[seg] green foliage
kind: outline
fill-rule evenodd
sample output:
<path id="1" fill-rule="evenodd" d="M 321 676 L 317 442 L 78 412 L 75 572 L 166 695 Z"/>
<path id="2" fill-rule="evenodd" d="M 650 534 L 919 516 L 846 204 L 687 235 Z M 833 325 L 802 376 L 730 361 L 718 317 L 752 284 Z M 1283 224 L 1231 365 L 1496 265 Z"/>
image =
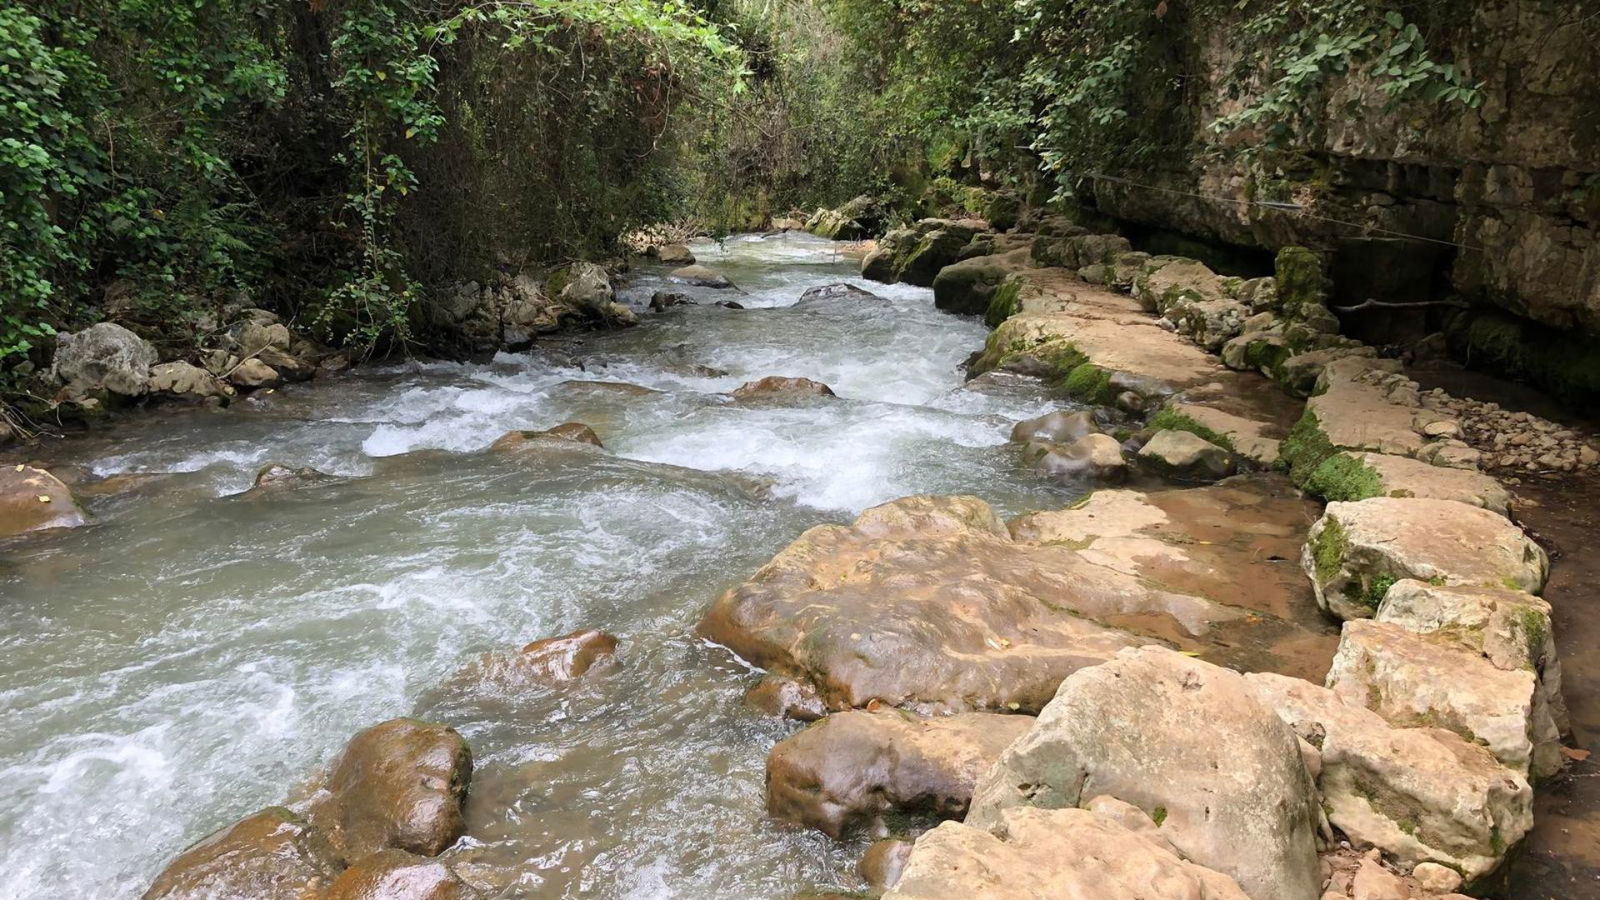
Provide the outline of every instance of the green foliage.
<path id="1" fill-rule="evenodd" d="M 1155 430 L 1172 430 L 1189 432 L 1208 442 L 1233 452 L 1235 448 L 1233 442 L 1229 437 L 1203 425 L 1192 418 L 1167 407 L 1163 407 L 1154 414 L 1147 424 L 1147 428 Z"/>
<path id="2" fill-rule="evenodd" d="M 1331 580 L 1339 571 L 1349 550 L 1349 539 L 1344 527 L 1337 519 L 1327 518 L 1311 545 L 1313 564 L 1319 582 L 1325 583 Z"/>
<path id="3" fill-rule="evenodd" d="M 1307 492 L 1329 501 L 1358 501 L 1382 495 L 1382 483 L 1376 472 L 1350 454 L 1338 453 L 1328 457 L 1312 471 L 1302 486 Z"/>
<path id="4" fill-rule="evenodd" d="M 1337 452 L 1324 431 L 1312 410 L 1307 409 L 1281 444 L 1281 458 L 1288 464 L 1291 481 L 1307 490 L 1312 476 L 1323 463 Z"/>

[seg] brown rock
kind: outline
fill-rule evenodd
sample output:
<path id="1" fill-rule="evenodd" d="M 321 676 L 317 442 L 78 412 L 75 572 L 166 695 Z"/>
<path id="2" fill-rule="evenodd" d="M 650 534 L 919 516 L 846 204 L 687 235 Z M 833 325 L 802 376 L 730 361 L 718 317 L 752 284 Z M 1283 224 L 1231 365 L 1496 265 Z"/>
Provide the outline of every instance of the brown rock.
<path id="1" fill-rule="evenodd" d="M 690 266 L 696 264 L 696 258 L 688 247 L 682 244 L 668 244 L 656 248 L 655 255 L 662 263 L 680 266 Z"/>
<path id="2" fill-rule="evenodd" d="M 816 721 L 826 715 L 828 710 L 812 684 L 774 675 L 768 675 L 763 678 L 746 693 L 744 700 L 747 705 L 768 715 L 793 719 L 806 722 Z"/>
<path id="3" fill-rule="evenodd" d="M 480 690 L 507 693 L 542 685 L 549 685 L 575 680 L 593 669 L 614 667 L 618 640 L 612 635 L 594 630 L 578 630 L 562 637 L 539 640 L 529 644 L 516 654 L 487 653 L 463 668 L 451 680 L 451 684 L 470 684 Z"/>
<path id="4" fill-rule="evenodd" d="M 344 860 L 354 860 L 388 848 L 433 857 L 454 843 L 464 831 L 462 810 L 472 769 L 471 754 L 463 738 L 453 728 L 402 717 L 363 730 L 349 742 L 323 788 L 314 799 L 308 818 L 327 833 Z"/>
<path id="5" fill-rule="evenodd" d="M 22 465 L 0 467 L 0 538 L 46 529 L 76 527 L 86 524 L 88 519 L 65 484 L 43 469 Z"/>
<path id="6" fill-rule="evenodd" d="M 1071 411 L 1059 410 L 1036 418 L 1020 422 L 1012 429 L 1010 439 L 1014 442 L 1024 443 L 1035 440 L 1066 444 L 1101 431 L 1090 412 L 1082 411 Z"/>
<path id="7" fill-rule="evenodd" d="M 565 440 L 592 445 L 603 449 L 603 443 L 597 434 L 588 426 L 582 423 L 569 422 L 541 431 L 516 430 L 508 432 L 496 440 L 491 446 L 491 450 L 502 451 L 521 449 L 532 442 L 550 439 Z"/>
<path id="8" fill-rule="evenodd" d="M 672 281 L 716 289 L 726 289 L 734 287 L 732 282 L 723 274 L 713 269 L 700 265 L 690 265 L 672 271 L 668 277 Z"/>
<path id="9" fill-rule="evenodd" d="M 362 858 L 342 873 L 319 900 L 469 900 L 479 895 L 459 879 L 445 863 L 396 850 L 387 850 Z"/>
<path id="10" fill-rule="evenodd" d="M 274 492 L 338 480 L 336 476 L 332 476 L 310 467 L 295 468 L 278 463 L 270 463 L 258 470 L 252 490 L 246 492 L 247 495 L 256 495 L 270 491 Z"/>
<path id="11" fill-rule="evenodd" d="M 282 380 L 278 372 L 258 358 L 251 358 L 239 363 L 227 377 L 230 382 L 241 387 L 252 388 L 266 388 L 278 386 Z"/>
<path id="12" fill-rule="evenodd" d="M 301 900 L 317 896 L 339 871 L 339 857 L 318 830 L 285 808 L 273 807 L 246 818 L 198 842 L 169 864 L 143 896 L 144 900 L 215 900 L 219 898 L 247 898 L 251 900 Z"/>
<path id="13" fill-rule="evenodd" d="M 883 813 L 893 810 L 926 811 L 949 818 L 964 814 L 976 781 L 1011 741 L 1023 734 L 1032 723 L 1031 717 L 975 713 L 925 719 L 897 710 L 838 712 L 775 745 L 767 759 L 767 802 L 770 815 L 813 827 L 836 838 L 858 825 L 876 825 Z"/>
<path id="14" fill-rule="evenodd" d="M 914 846 L 910 841 L 895 839 L 883 839 L 875 842 L 869 846 L 858 866 L 858 873 L 874 891 L 885 891 L 891 888 L 898 882 Z"/>
<path id="15" fill-rule="evenodd" d="M 829 386 L 813 380 L 801 377 L 768 376 L 757 381 L 744 384 L 733 392 L 733 397 L 742 400 L 771 397 L 832 397 L 837 396 Z"/>

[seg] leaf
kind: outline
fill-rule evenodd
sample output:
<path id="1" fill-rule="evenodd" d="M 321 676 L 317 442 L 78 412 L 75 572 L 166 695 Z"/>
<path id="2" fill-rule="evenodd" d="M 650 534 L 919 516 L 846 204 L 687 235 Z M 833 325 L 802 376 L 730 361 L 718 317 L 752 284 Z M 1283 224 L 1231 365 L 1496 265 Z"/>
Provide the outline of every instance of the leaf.
<path id="1" fill-rule="evenodd" d="M 1403 15 L 1396 11 L 1390 11 L 1385 14 L 1385 20 L 1389 25 L 1397 30 L 1402 29 L 1405 23 Z"/>
<path id="2" fill-rule="evenodd" d="M 1591 755 L 1591 751 L 1584 749 L 1561 746 L 1560 750 L 1562 754 L 1572 761 L 1581 762 L 1588 760 Z"/>

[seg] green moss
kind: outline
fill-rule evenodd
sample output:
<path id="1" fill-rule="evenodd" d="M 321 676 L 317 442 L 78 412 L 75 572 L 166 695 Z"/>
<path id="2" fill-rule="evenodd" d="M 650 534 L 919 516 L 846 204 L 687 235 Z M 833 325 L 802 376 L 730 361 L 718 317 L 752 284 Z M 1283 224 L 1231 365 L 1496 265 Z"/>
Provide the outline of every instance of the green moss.
<path id="1" fill-rule="evenodd" d="M 1325 273 L 1322 259 L 1308 248 L 1291 246 L 1280 250 L 1276 258 L 1275 272 L 1277 289 L 1283 311 L 1290 318 L 1298 317 L 1306 306 L 1325 306 L 1330 290 L 1331 284 Z"/>
<path id="2" fill-rule="evenodd" d="M 1019 311 L 1022 284 L 1019 278 L 1007 278 L 995 290 L 990 299 L 984 322 L 991 328 L 996 327 Z"/>
<path id="3" fill-rule="evenodd" d="M 1165 406 L 1151 418 L 1148 424 L 1151 429 L 1182 431 L 1192 433 L 1206 441 L 1233 452 L 1235 449 L 1231 438 L 1203 425 L 1192 418 Z"/>
<path id="4" fill-rule="evenodd" d="M 1336 519 L 1328 518 L 1311 545 L 1314 566 L 1319 582 L 1328 582 L 1340 571 L 1349 548 L 1349 539 L 1342 524 Z"/>
<path id="5" fill-rule="evenodd" d="M 1156 807 L 1151 814 L 1151 818 L 1155 825 L 1159 827 L 1164 823 L 1168 815 L 1168 810 L 1164 807 Z"/>
<path id="6" fill-rule="evenodd" d="M 1115 392 L 1110 383 L 1112 374 L 1105 369 L 1088 362 L 1071 369 L 1059 383 L 1061 388 L 1069 397 L 1088 403 L 1099 405 L 1112 405 L 1115 401 Z"/>
<path id="7" fill-rule="evenodd" d="M 1281 444 L 1281 457 L 1288 464 L 1291 480 L 1303 489 L 1315 493 L 1309 486 L 1312 476 L 1337 450 L 1328 439 L 1313 411 L 1308 408 Z"/>
<path id="8" fill-rule="evenodd" d="M 1346 453 L 1336 453 L 1329 456 L 1308 475 L 1303 487 L 1307 492 L 1329 501 L 1358 501 L 1382 495 L 1382 483 L 1377 473 L 1354 456 Z"/>
<path id="9" fill-rule="evenodd" d="M 1366 583 L 1361 599 L 1364 604 L 1375 610 L 1380 606 L 1389 589 L 1399 580 L 1390 575 L 1384 574 L 1372 577 L 1370 581 Z"/>
<path id="10" fill-rule="evenodd" d="M 1536 669 L 1550 635 L 1548 619 L 1538 609 L 1526 608 L 1517 616 L 1527 650 L 1527 668 Z"/>
<path id="11" fill-rule="evenodd" d="M 1535 384 L 1568 403 L 1578 407 L 1589 406 L 1600 400 L 1600 346 L 1576 333 L 1556 329 L 1497 311 L 1462 313 L 1448 324 L 1446 333 L 1452 352 L 1473 367 L 1485 369 Z"/>

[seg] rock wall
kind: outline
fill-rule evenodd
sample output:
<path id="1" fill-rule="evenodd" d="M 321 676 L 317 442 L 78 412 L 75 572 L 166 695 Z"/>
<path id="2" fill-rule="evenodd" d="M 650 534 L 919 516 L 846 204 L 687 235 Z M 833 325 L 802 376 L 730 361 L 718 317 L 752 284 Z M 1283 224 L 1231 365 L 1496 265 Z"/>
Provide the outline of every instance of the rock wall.
<path id="1" fill-rule="evenodd" d="M 1580 1 L 1494 0 L 1459 5 L 1459 24 L 1442 41 L 1436 56 L 1453 61 L 1471 82 L 1481 82 L 1482 105 L 1390 106 L 1377 84 L 1351 76 L 1329 91 L 1305 155 L 1252 168 L 1237 151 L 1259 143 L 1260 135 L 1244 132 L 1218 136 L 1210 125 L 1240 104 L 1231 94 L 1232 72 L 1253 64 L 1230 37 L 1237 24 L 1218 17 L 1198 17 L 1176 38 L 1189 65 L 1185 95 L 1194 129 L 1192 153 L 1152 171 L 1123 172 L 1127 181 L 1098 178 L 1084 186 L 1100 210 L 1119 218 L 1235 244 L 1273 249 L 1292 244 L 1311 244 L 1353 273 L 1377 269 L 1396 300 L 1453 288 L 1478 304 L 1490 304 L 1558 329 L 1600 334 L 1600 70 L 1592 60 L 1593 10 Z M 1394 232 L 1464 245 L 1464 249 L 1408 241 L 1396 248 Z M 1299 209 L 1251 204 L 1262 200 L 1297 205 Z"/>

